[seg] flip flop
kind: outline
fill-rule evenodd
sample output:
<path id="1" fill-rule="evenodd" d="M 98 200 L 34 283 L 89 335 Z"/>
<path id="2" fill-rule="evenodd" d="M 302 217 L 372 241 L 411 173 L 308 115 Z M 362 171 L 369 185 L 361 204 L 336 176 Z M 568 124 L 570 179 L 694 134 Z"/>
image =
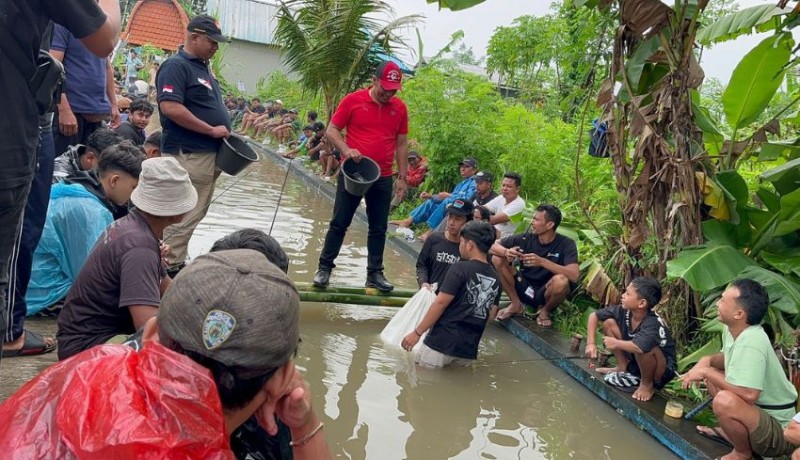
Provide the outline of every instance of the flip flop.
<path id="1" fill-rule="evenodd" d="M 525 313 L 524 309 L 520 312 L 511 313 L 511 314 L 502 318 L 499 317 L 500 313 L 500 312 L 504 311 L 509 307 L 507 307 L 498 312 L 498 316 L 496 318 L 497 321 L 503 321 L 511 318 L 520 317 L 524 317 Z"/>
<path id="2" fill-rule="evenodd" d="M 719 431 L 718 427 L 714 427 L 706 426 L 701 428 L 708 428 L 712 433 L 707 433 L 699 429 L 702 427 L 697 427 L 696 432 L 701 436 L 726 446 L 732 448 L 733 446 L 729 441 L 722 436 L 720 431 Z"/>
<path id="3" fill-rule="evenodd" d="M 538 326 L 539 326 L 543 328 L 552 328 L 553 324 L 553 323 L 550 317 L 544 318 L 540 317 L 542 316 L 537 316 L 536 321 Z"/>
<path id="4" fill-rule="evenodd" d="M 639 386 L 640 380 L 638 377 L 624 371 L 618 371 L 614 372 L 610 372 L 604 376 L 604 381 L 609 384 L 622 391 L 628 393 L 634 393 Z"/>
<path id="5" fill-rule="evenodd" d="M 32 356 L 44 354 L 51 352 L 56 349 L 56 343 L 48 345 L 42 336 L 34 332 L 28 330 L 24 330 L 25 338 L 22 348 L 14 350 L 2 350 L 2 357 L 6 358 L 28 356 Z"/>

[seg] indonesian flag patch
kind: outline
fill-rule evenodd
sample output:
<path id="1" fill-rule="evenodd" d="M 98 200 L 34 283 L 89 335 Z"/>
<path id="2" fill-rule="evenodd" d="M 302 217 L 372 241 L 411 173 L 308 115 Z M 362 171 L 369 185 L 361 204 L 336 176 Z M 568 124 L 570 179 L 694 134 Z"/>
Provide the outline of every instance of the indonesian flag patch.
<path id="1" fill-rule="evenodd" d="M 173 86 L 171 85 L 164 85 L 162 88 L 162 92 L 167 93 L 172 93 L 173 91 Z"/>
<path id="2" fill-rule="evenodd" d="M 201 78 L 198 77 L 197 80 L 200 84 L 204 86 L 210 90 L 213 90 L 211 83 L 208 80 Z"/>

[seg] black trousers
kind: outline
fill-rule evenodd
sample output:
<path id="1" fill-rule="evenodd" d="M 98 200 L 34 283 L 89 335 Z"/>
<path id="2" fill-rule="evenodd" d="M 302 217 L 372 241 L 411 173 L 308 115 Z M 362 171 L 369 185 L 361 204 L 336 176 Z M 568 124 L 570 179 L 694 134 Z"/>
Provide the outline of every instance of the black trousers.
<path id="1" fill-rule="evenodd" d="M 369 226 L 367 244 L 368 253 L 367 274 L 383 271 L 383 258 L 388 222 L 389 209 L 393 192 L 392 178 L 388 176 L 379 178 L 371 187 L 363 198 L 366 204 L 366 211 Z M 348 193 L 344 187 L 344 178 L 340 177 L 337 183 L 337 189 L 332 218 L 319 261 L 319 269 L 332 270 L 335 266 L 334 261 L 339 253 L 346 233 L 362 198 Z"/>
<path id="2" fill-rule="evenodd" d="M 25 317 L 27 313 L 27 305 L 25 299 L 29 282 L 31 277 L 34 253 L 41 237 L 46 220 L 53 174 L 55 153 L 52 134 L 49 126 L 41 128 L 40 137 L 37 153 L 37 163 L 33 181 L 24 204 L 24 216 L 20 234 L 15 242 L 8 278 L 9 282 L 6 294 L 6 301 L 7 311 L 6 316 L 7 324 L 3 330 L 5 343 L 18 339 L 22 335 Z"/>
<path id="3" fill-rule="evenodd" d="M 77 124 L 77 134 L 67 137 L 62 134 L 59 129 L 59 121 L 58 112 L 56 109 L 53 119 L 52 129 L 55 155 L 58 156 L 66 152 L 70 145 L 86 144 L 86 141 L 92 133 L 102 126 L 103 122 L 89 122 L 85 120 L 81 114 L 75 113 Z"/>

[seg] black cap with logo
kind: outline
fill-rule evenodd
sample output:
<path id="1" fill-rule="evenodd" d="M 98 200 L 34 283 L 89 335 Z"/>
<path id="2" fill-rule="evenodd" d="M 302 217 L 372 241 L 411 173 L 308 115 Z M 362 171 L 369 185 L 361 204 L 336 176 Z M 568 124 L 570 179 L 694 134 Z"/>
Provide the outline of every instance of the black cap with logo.
<path id="1" fill-rule="evenodd" d="M 212 40 L 216 42 L 230 42 L 231 38 L 223 35 L 218 21 L 215 18 L 209 15 L 201 14 L 203 15 L 198 15 L 192 18 L 189 23 L 187 29 L 187 31 L 206 35 Z"/>

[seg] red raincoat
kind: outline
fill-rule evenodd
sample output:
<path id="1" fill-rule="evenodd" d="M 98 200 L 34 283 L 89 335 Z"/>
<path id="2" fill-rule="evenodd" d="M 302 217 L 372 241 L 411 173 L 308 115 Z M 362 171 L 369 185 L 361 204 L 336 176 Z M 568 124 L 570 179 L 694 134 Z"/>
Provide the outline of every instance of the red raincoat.
<path id="1" fill-rule="evenodd" d="M 208 371 L 188 358 L 151 342 L 140 353 L 121 345 L 104 345 L 93 348 L 52 366 L 30 381 L 0 406 L 0 456 L 5 459 L 212 459 L 233 459 L 216 387 Z"/>

